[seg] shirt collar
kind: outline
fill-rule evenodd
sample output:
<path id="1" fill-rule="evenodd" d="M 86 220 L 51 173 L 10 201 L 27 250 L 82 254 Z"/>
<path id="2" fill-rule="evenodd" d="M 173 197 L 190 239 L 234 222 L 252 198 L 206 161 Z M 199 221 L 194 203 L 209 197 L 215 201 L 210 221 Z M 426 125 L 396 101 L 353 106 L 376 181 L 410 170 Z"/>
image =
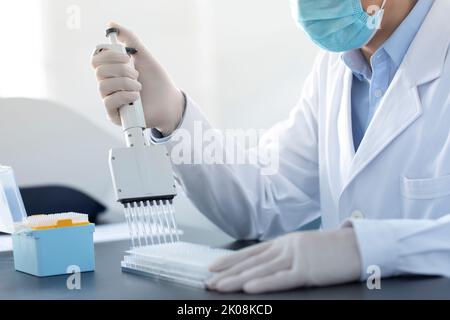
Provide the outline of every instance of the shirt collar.
<path id="1" fill-rule="evenodd" d="M 372 75 L 372 71 L 370 67 L 365 58 L 359 49 L 358 50 L 354 50 L 343 53 L 342 56 L 343 61 L 352 72 L 354 76 L 358 78 L 358 80 L 362 81 L 364 80 L 369 81 Z"/>
<path id="2" fill-rule="evenodd" d="M 421 26 L 432 6 L 435 0 L 418 0 L 418 2 L 410 13 L 404 20 L 389 39 L 379 48 L 375 54 L 384 50 L 392 60 L 396 69 L 399 68 L 410 46 Z M 370 80 L 373 72 L 359 49 L 350 51 L 344 52 L 341 56 L 344 62 L 351 70 L 356 77 L 361 81 L 364 79 Z"/>
<path id="3" fill-rule="evenodd" d="M 410 46 L 423 23 L 435 0 L 419 0 L 411 12 L 405 19 L 389 39 L 385 43 L 383 47 L 394 63 L 397 69 L 399 68 Z"/>

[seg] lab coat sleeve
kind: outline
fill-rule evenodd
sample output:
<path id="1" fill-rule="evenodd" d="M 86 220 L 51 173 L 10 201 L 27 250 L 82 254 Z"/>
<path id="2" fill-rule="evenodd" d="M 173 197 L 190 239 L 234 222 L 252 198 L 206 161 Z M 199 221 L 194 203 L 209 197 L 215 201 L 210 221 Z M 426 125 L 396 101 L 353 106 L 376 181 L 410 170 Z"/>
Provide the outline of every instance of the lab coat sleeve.
<path id="1" fill-rule="evenodd" d="M 232 149 L 228 139 L 214 139 L 215 143 L 219 142 L 219 147 L 214 149 L 219 153 L 223 153 L 223 163 L 213 164 L 206 164 L 202 154 L 208 145 L 208 141 L 202 141 L 202 131 L 205 138 L 209 134 L 220 136 L 220 131 L 214 130 L 194 101 L 188 97 L 183 121 L 181 126 L 168 141 L 162 141 L 153 135 L 153 141 L 165 143 L 171 155 L 176 178 L 196 207 L 215 224 L 231 236 L 238 239 L 269 239 L 284 233 L 294 231 L 320 217 L 319 198 L 317 112 L 316 92 L 315 88 L 317 80 L 316 72 L 313 71 L 305 85 L 301 99 L 288 120 L 276 125 L 260 139 L 259 147 L 248 150 L 238 147 L 245 155 L 245 164 L 238 164 L 230 162 L 227 157 Z M 263 159 L 277 159 L 267 167 L 257 164 Z M 180 154 L 191 162 L 178 163 L 175 159 Z M 256 156 L 259 161 L 252 161 Z"/>
<path id="2" fill-rule="evenodd" d="M 387 277 L 411 274 L 430 275 L 450 277 L 450 214 L 436 220 L 350 220 L 345 223 L 345 227 L 353 227 L 355 231 L 363 266 L 361 280 L 365 280 L 372 274 L 374 265 L 379 268 L 382 277 Z"/>

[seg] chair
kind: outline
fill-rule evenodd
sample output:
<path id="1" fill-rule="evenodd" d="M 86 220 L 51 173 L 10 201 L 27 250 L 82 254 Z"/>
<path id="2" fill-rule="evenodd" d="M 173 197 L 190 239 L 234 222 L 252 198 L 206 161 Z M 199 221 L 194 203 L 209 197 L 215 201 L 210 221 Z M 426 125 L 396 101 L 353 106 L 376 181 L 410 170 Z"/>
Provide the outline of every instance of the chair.
<path id="1" fill-rule="evenodd" d="M 121 145 L 120 141 L 97 126 L 89 120 L 64 106 L 48 101 L 19 98 L 0 99 L 0 164 L 12 166 L 20 187 L 28 214 L 38 214 L 74 211 L 90 214 L 91 222 L 99 222 L 98 217 L 106 211 L 110 212 L 118 212 L 122 209 L 115 204 L 108 166 L 108 152 L 111 147 Z"/>

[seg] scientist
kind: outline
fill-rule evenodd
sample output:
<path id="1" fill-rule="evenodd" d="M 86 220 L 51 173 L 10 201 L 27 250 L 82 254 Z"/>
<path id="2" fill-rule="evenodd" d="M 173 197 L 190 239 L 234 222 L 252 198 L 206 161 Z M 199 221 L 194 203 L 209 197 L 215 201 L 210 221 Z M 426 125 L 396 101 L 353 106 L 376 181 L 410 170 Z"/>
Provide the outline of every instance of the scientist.
<path id="1" fill-rule="evenodd" d="M 208 283 L 209 288 L 223 292 L 241 291 L 258 293 L 310 286 L 322 286 L 367 279 L 377 269 L 382 277 L 410 274 L 450 276 L 450 24 L 448 20 L 450 0 L 296 0 L 294 7 L 295 16 L 300 27 L 323 51 L 319 54 L 303 90 L 301 98 L 290 119 L 275 126 L 263 139 L 262 148 L 277 148 L 279 152 L 279 169 L 275 175 L 262 175 L 259 165 L 174 165 L 177 178 L 194 204 L 211 220 L 230 235 L 240 239 L 275 239 L 236 253 L 213 264 L 210 269 L 216 274 Z M 206 129 L 211 127 L 195 102 L 176 87 L 166 72 L 137 37 L 123 27 L 111 24 L 120 29 L 120 41 L 139 50 L 134 59 L 137 72 L 128 65 L 129 57 L 108 50 L 92 58 L 109 118 L 119 125 L 118 108 L 136 100 L 141 92 L 147 124 L 153 129 L 154 142 L 166 144 L 169 150 L 177 143 L 170 138 L 177 129 L 193 130 L 194 123 L 200 121 Z M 301 227 L 320 217 L 323 231 L 297 232 Z"/>

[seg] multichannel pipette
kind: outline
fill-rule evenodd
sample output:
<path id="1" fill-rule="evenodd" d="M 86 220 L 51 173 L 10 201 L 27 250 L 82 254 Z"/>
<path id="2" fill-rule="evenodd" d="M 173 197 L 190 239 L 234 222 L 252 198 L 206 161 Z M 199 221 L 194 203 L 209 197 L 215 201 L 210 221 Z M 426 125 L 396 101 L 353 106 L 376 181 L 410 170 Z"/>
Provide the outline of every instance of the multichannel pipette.
<path id="1" fill-rule="evenodd" d="M 132 247 L 122 262 L 122 267 L 124 271 L 142 274 L 192 286 L 204 287 L 205 280 L 209 278 L 208 265 L 216 258 L 225 254 L 230 251 L 210 247 L 180 242 L 172 204 L 176 191 L 169 156 L 164 146 L 151 144 L 143 135 L 146 128 L 142 104 L 140 100 L 132 104 L 121 107 L 119 111 L 125 136 L 127 147 L 110 150 L 110 167 L 117 200 L 124 205 L 125 218 L 128 224 Z M 112 50 L 132 55 L 138 52 L 133 48 L 127 48 L 118 43 L 117 38 L 119 30 L 112 28 L 107 30 L 107 36 L 110 40 L 110 44 L 98 46 L 96 52 L 104 50 Z"/>
<path id="2" fill-rule="evenodd" d="M 125 209 L 125 215 L 128 225 L 133 247 L 140 247 L 146 245 L 159 244 L 178 241 L 178 235 L 172 202 L 177 193 L 169 157 L 165 147 L 152 144 L 145 138 L 146 124 L 141 99 L 131 104 L 121 107 L 119 111 L 127 147 L 111 150 L 109 159 L 112 178 L 117 200 L 123 204 Z M 117 39 L 120 30 L 114 28 L 107 29 L 106 36 L 110 39 L 110 44 L 101 45 L 97 47 L 97 52 L 104 50 L 112 50 L 130 55 L 138 53 L 134 48 L 127 48 L 119 43 Z"/>

